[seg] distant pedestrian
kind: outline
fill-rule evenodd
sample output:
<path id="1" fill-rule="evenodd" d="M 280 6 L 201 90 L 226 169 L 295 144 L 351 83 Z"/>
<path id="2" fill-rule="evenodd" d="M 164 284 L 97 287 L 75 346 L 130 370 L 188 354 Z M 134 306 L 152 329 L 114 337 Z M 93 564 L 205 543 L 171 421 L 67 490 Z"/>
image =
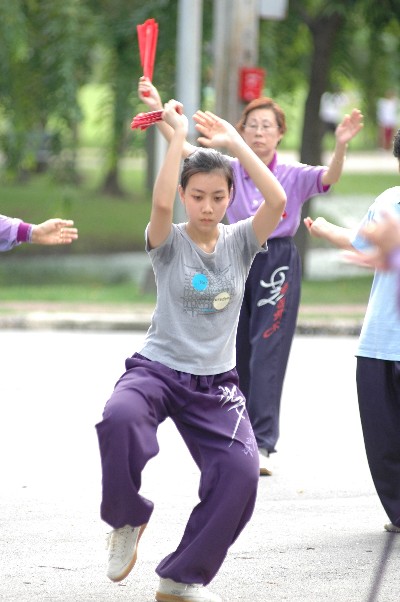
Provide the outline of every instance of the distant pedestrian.
<path id="1" fill-rule="evenodd" d="M 385 527 L 387 531 L 400 533 L 400 314 L 398 304 L 398 272 L 376 269 L 366 312 L 357 348 L 357 371 L 356 375 L 359 407 L 366 451 L 371 474 L 378 494 L 390 521 Z M 370 246 L 369 238 L 380 228 L 381 219 L 387 220 L 387 212 L 400 220 L 400 185 L 385 191 L 374 201 L 355 233 L 349 229 L 337 226 L 320 217 L 315 220 L 306 217 L 305 223 L 311 235 L 325 239 L 337 247 L 351 251 L 355 249 L 359 253 L 368 253 Z M 394 138 L 393 153 L 400 163 L 400 129 Z"/>
<path id="2" fill-rule="evenodd" d="M 322 94 L 320 101 L 319 117 L 324 125 L 324 133 L 330 132 L 330 133 L 335 134 L 336 128 L 342 120 L 344 116 L 344 110 L 348 103 L 348 98 L 346 94 L 342 92 L 339 88 L 336 88 L 332 91 L 327 91 Z"/>
<path id="3" fill-rule="evenodd" d="M 277 103 L 267 96 L 250 102 L 244 109 L 236 127 L 246 143 L 282 184 L 288 199 L 285 211 L 279 224 L 269 239 L 268 253 L 257 255 L 252 265 L 247 282 L 239 320 L 237 336 L 237 367 L 241 388 L 247 400 L 247 407 L 259 450 L 260 475 L 273 475 L 271 455 L 275 453 L 279 434 L 280 408 L 282 392 L 291 346 L 295 331 L 300 300 L 302 273 L 300 256 L 293 239 L 300 225 L 303 204 L 312 197 L 326 194 L 332 185 L 339 181 L 343 170 L 348 143 L 356 136 L 363 126 L 361 112 L 356 109 L 342 119 L 335 131 L 336 145 L 328 166 L 312 166 L 293 161 L 288 162 L 281 159 L 277 149 L 286 132 L 285 113 Z M 226 210 L 229 223 L 237 223 L 255 213 L 264 200 L 263 192 L 252 180 L 246 169 L 237 158 L 230 158 L 235 173 L 236 191 L 235 202 Z M 139 85 L 139 97 L 152 109 L 158 109 L 162 103 L 157 90 L 147 79 L 141 78 Z M 167 140 L 171 133 L 163 122 L 159 127 Z M 184 154 L 189 154 L 195 147 L 186 142 Z"/>
<path id="4" fill-rule="evenodd" d="M 78 233 L 77 229 L 73 227 L 73 221 L 58 218 L 50 219 L 38 225 L 27 223 L 18 218 L 8 217 L 0 214 L 0 251 L 7 251 L 22 243 L 30 243 L 44 245 L 54 245 L 69 244 L 78 238 Z"/>
<path id="5" fill-rule="evenodd" d="M 377 104 L 377 119 L 379 139 L 379 147 L 385 150 L 392 150 L 394 133 L 398 126 L 399 122 L 398 112 L 399 108 L 398 99 L 394 90 L 388 90 L 384 97 L 378 99 Z"/>
<path id="6" fill-rule="evenodd" d="M 237 156 L 266 199 L 253 217 L 230 226 L 220 223 L 232 199 L 234 180 L 231 164 L 224 155 L 210 148 L 197 148 L 184 162 L 178 190 L 187 215 L 187 223 L 172 224 L 174 202 L 188 124 L 180 103 L 171 101 L 164 106 L 163 118 L 173 131 L 165 158 L 154 187 L 150 221 L 146 230 L 146 249 L 152 262 L 157 285 L 157 302 L 150 327 L 141 350 L 126 360 L 126 368 L 104 409 L 103 419 L 97 426 L 102 463 L 103 485 L 101 516 L 112 528 L 109 543 L 108 577 L 117 583 L 127 576 L 136 562 L 138 542 L 152 514 L 153 503 L 140 495 L 141 475 L 146 463 L 158 453 L 157 428 L 168 416 L 173 420 L 201 473 L 199 493 L 200 501 L 191 514 L 181 541 L 176 550 L 161 561 L 156 570 L 161 580 L 155 596 L 158 602 L 219 602 L 223 599 L 205 587 L 216 575 L 230 547 L 251 517 L 256 499 L 259 466 L 257 448 L 235 368 L 235 336 L 245 283 L 252 261 L 278 223 L 285 206 L 286 196 L 278 181 L 250 149 L 233 126 L 214 115 L 205 119 L 201 112 L 195 115 L 200 144 L 207 147 L 218 143 Z"/>

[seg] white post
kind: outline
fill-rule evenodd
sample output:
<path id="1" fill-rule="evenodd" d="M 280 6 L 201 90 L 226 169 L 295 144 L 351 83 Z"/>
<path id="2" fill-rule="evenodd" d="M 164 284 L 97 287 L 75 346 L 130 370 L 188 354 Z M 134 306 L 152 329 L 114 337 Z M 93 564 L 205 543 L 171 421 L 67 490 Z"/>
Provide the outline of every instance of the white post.
<path id="1" fill-rule="evenodd" d="M 189 118 L 189 139 L 193 143 L 197 132 L 194 127 L 194 122 L 190 119 L 194 112 L 200 108 L 201 96 L 201 70 L 202 38 L 203 0 L 179 0 L 178 7 L 177 50 L 176 62 L 177 68 L 177 78 L 176 82 L 177 98 L 185 106 L 185 112 Z"/>
<path id="2" fill-rule="evenodd" d="M 179 0 L 178 7 L 177 40 L 177 55 L 176 60 L 177 70 L 176 91 L 178 100 L 183 103 L 185 113 L 189 119 L 188 141 L 195 144 L 196 136 L 196 131 L 191 117 L 200 106 L 201 100 L 201 54 L 202 36 L 203 0 Z M 178 197 L 175 204 L 174 222 L 185 221 L 185 213 Z"/>

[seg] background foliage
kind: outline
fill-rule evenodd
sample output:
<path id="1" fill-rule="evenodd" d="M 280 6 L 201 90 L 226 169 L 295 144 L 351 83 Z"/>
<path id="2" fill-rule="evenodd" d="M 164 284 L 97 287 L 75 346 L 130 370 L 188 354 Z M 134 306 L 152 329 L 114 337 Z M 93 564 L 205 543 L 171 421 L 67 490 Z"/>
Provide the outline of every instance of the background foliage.
<path id="1" fill-rule="evenodd" d="M 58 178 L 76 178 L 76 153 L 84 138 L 86 118 L 90 118 L 99 125 L 99 138 L 105 157 L 102 188 L 113 196 L 122 194 L 119 172 L 121 160 L 126 153 L 143 149 L 143 137 L 132 138 L 129 126 L 132 115 L 141 109 L 136 93 L 137 80 L 141 73 L 135 26 L 152 17 L 158 21 L 160 30 L 154 79 L 164 99 L 174 97 L 178 0 L 18 0 L 0 3 L 0 147 L 4 157 L 4 174 L 11 178 L 25 179 L 29 173 L 43 166 L 37 163 L 41 151 L 56 155 L 59 161 L 52 163 Z M 287 18 L 282 21 L 260 21 L 260 63 L 268 72 L 266 92 L 281 101 L 285 109 L 295 101 L 302 105 L 298 115 L 297 137 L 291 143 L 302 149 L 303 159 L 313 163 L 320 155 L 322 138 L 318 116 L 320 94 L 334 84 L 354 93 L 367 117 L 368 136 L 363 143 L 375 144 L 375 102 L 389 88 L 398 88 L 400 81 L 400 6 L 397 0 L 305 0 L 290 3 Z M 203 0 L 202 89 L 209 85 L 212 72 L 213 0 Z M 84 113 L 83 100 L 88 98 L 91 94 L 89 115 Z M 325 53 L 320 52 L 321 39 L 325 44 Z"/>
<path id="2" fill-rule="evenodd" d="M 175 78 L 178 0 L 15 0 L 0 3 L 0 137 L 2 212 L 23 217 L 28 221 L 39 221 L 54 214 L 72 217 L 80 227 L 81 239 L 72 249 L 60 249 L 60 253 L 95 252 L 142 248 L 143 228 L 148 216 L 149 191 L 145 172 L 148 137 L 145 133 L 132 133 L 129 126 L 133 115 L 144 109 L 136 96 L 137 81 L 141 73 L 136 32 L 136 25 L 154 17 L 160 25 L 154 80 L 164 100 L 175 96 Z M 318 112 L 320 94 L 335 84 L 343 88 L 366 115 L 366 129 L 352 144 L 352 148 L 373 148 L 376 143 L 375 105 L 377 99 L 389 88 L 400 89 L 400 5 L 398 0 L 304 0 L 299 2 L 290 1 L 287 18 L 282 21 L 260 21 L 259 64 L 268 71 L 265 94 L 273 96 L 285 110 L 289 127 L 281 148 L 300 150 L 302 161 L 319 164 L 323 145 L 331 147 L 334 140 L 322 136 Z M 206 92 L 212 86 L 213 56 L 213 0 L 203 0 L 202 73 L 203 104 L 207 101 Z M 34 250 L 18 249 L 21 254 Z"/>

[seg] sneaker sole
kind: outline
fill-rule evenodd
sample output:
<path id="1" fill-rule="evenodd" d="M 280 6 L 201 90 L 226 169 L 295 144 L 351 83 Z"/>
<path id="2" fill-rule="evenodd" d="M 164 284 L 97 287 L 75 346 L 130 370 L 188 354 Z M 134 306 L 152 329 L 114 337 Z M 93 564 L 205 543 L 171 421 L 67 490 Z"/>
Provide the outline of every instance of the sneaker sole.
<path id="1" fill-rule="evenodd" d="M 188 600 L 179 596 L 174 596 L 176 595 L 162 593 L 157 591 L 155 597 L 156 602 L 188 602 Z"/>
<path id="2" fill-rule="evenodd" d="M 387 532 L 394 533 L 400 533 L 400 528 L 392 524 L 386 524 L 385 523 L 384 528 Z"/>
<path id="3" fill-rule="evenodd" d="M 121 581 L 126 578 L 134 567 L 137 559 L 137 551 L 140 539 L 147 525 L 148 524 L 144 524 L 140 528 L 135 548 L 135 551 L 131 561 L 125 570 L 121 574 L 116 577 L 110 578 L 112 577 L 109 577 L 111 581 L 116 583 Z"/>
<path id="4" fill-rule="evenodd" d="M 164 593 L 160 592 L 157 591 L 155 597 L 156 602 L 193 602 L 193 598 L 188 598 L 171 594 Z"/>

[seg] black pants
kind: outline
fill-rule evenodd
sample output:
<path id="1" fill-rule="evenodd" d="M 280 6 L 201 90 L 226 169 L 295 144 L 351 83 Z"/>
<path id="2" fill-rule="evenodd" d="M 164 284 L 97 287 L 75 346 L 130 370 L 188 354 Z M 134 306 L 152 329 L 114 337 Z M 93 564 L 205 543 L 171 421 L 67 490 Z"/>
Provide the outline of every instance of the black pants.
<path id="1" fill-rule="evenodd" d="M 246 283 L 245 293 L 240 315 L 237 336 L 237 368 L 241 389 L 246 398 L 249 416 L 259 448 L 274 452 L 279 433 L 280 401 L 286 369 L 296 325 L 301 289 L 301 263 L 298 251 L 291 237 L 268 240 L 268 252 L 256 255 Z"/>
<path id="2" fill-rule="evenodd" d="M 357 357 L 357 385 L 359 406 L 366 453 L 373 481 L 382 504 L 391 522 L 400 528 L 400 362 Z"/>

